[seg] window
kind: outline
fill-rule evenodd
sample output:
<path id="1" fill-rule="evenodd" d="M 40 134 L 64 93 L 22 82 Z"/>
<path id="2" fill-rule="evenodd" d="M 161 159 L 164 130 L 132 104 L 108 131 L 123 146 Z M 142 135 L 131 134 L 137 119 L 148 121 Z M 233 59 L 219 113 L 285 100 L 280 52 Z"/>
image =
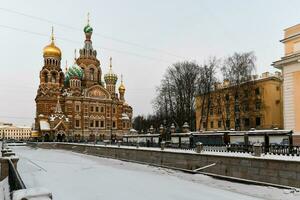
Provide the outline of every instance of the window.
<path id="1" fill-rule="evenodd" d="M 226 113 L 229 114 L 230 112 L 230 105 L 228 103 L 226 106 Z"/>
<path id="2" fill-rule="evenodd" d="M 219 107 L 217 112 L 218 112 L 219 115 L 222 114 L 221 108 Z"/>
<path id="3" fill-rule="evenodd" d="M 248 95 L 248 90 L 244 90 L 244 97 L 247 98 L 248 98 L 249 94 Z"/>
<path id="4" fill-rule="evenodd" d="M 56 74 L 53 73 L 51 77 L 51 82 L 54 83 L 56 82 Z"/>
<path id="5" fill-rule="evenodd" d="M 94 112 L 94 107 L 92 105 L 90 108 L 91 113 L 92 112 Z"/>
<path id="6" fill-rule="evenodd" d="M 80 110 L 80 106 L 78 105 L 77 104 L 75 108 L 76 112 L 79 112 Z"/>
<path id="7" fill-rule="evenodd" d="M 244 121 L 244 125 L 245 127 L 249 127 L 250 126 L 250 122 L 249 118 L 245 118 Z"/>
<path id="8" fill-rule="evenodd" d="M 94 127 L 94 121 L 90 121 L 90 127 Z"/>
<path id="9" fill-rule="evenodd" d="M 261 118 L 260 117 L 256 117 L 256 126 L 261 126 Z"/>
<path id="10" fill-rule="evenodd" d="M 256 102 L 255 106 L 256 110 L 260 110 L 261 108 L 261 102 Z"/>
<path id="11" fill-rule="evenodd" d="M 226 127 L 229 128 L 230 128 L 230 120 L 228 118 L 226 121 Z"/>
<path id="12" fill-rule="evenodd" d="M 112 113 L 116 113 L 116 109 L 114 107 L 112 111 L 114 112 Z"/>
<path id="13" fill-rule="evenodd" d="M 239 109 L 239 105 L 235 105 L 235 112 L 239 112 L 240 110 Z"/>
<path id="14" fill-rule="evenodd" d="M 99 121 L 97 121 L 99 120 L 95 121 L 95 127 L 97 127 L 98 129 L 99 125 Z"/>
<path id="15" fill-rule="evenodd" d="M 226 94 L 225 98 L 227 102 L 228 100 L 229 102 L 230 97 L 229 99 L 229 94 Z"/>
<path id="16" fill-rule="evenodd" d="M 104 107 L 101 107 L 101 113 L 105 112 L 104 111 Z"/>
<path id="17" fill-rule="evenodd" d="M 220 119 L 218 122 L 218 128 L 221 128 L 222 125 L 222 121 Z"/>
<path id="18" fill-rule="evenodd" d="M 93 82 L 94 78 L 94 69 L 92 67 L 90 70 L 90 80 L 92 80 Z"/>
<path id="19" fill-rule="evenodd" d="M 75 125 L 76 127 L 80 127 L 80 120 L 76 119 L 78 120 L 75 120 Z"/>
<path id="20" fill-rule="evenodd" d="M 100 123 L 100 127 L 103 128 L 104 126 L 104 121 L 101 121 Z"/>
<path id="21" fill-rule="evenodd" d="M 210 115 L 213 115 L 213 108 L 211 108 L 210 111 Z"/>
<path id="22" fill-rule="evenodd" d="M 123 128 L 125 128 L 126 124 L 127 123 L 123 122 Z"/>
<path id="23" fill-rule="evenodd" d="M 99 112 L 99 108 L 100 107 L 96 106 L 96 112 Z"/>
<path id="24" fill-rule="evenodd" d="M 113 126 L 111 127 L 116 128 L 116 123 L 117 122 L 113 121 Z"/>
<path id="25" fill-rule="evenodd" d="M 46 71 L 44 74 L 44 80 L 46 84 L 48 81 L 48 73 Z"/>
<path id="26" fill-rule="evenodd" d="M 235 100 L 236 102 L 239 98 L 238 94 L 236 94 L 235 96 Z"/>
<path id="27" fill-rule="evenodd" d="M 238 129 L 240 126 L 240 119 L 236 119 L 235 124 L 236 129 Z"/>
<path id="28" fill-rule="evenodd" d="M 203 122 L 203 128 L 206 128 L 206 122 Z"/>
<path id="29" fill-rule="evenodd" d="M 214 122 L 212 120 L 210 123 L 211 128 L 214 128 Z"/>
<path id="30" fill-rule="evenodd" d="M 247 104 L 244 104 L 244 112 L 250 111 L 249 110 L 249 104 L 245 103 Z"/>
<path id="31" fill-rule="evenodd" d="M 256 88 L 255 90 L 255 94 L 258 95 L 260 95 L 260 88 Z"/>

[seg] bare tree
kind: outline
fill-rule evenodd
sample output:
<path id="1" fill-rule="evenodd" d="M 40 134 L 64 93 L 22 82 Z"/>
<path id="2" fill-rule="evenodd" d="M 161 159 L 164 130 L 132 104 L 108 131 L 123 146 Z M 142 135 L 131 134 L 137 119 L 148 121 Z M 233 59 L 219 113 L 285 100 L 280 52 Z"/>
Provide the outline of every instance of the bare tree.
<path id="1" fill-rule="evenodd" d="M 198 94 L 201 98 L 200 113 L 201 113 L 200 120 L 200 128 L 203 123 L 203 119 L 205 122 L 206 126 L 202 128 L 206 128 L 204 129 L 207 130 L 210 110 L 213 109 L 212 93 L 214 89 L 214 85 L 216 84 L 217 80 L 216 75 L 215 75 L 219 65 L 219 60 L 215 57 L 213 57 L 209 59 L 207 63 L 200 67 L 199 71 L 198 82 L 197 87 L 198 85 Z"/>
<path id="2" fill-rule="evenodd" d="M 229 110 L 233 113 L 233 117 L 235 125 L 235 129 L 239 130 L 241 121 L 241 111 L 244 107 L 241 105 L 245 105 L 245 101 L 249 99 L 247 95 L 247 91 L 249 92 L 251 87 L 253 86 L 253 81 L 252 83 L 251 78 L 256 69 L 255 64 L 256 58 L 253 52 L 247 52 L 245 53 L 235 53 L 227 58 L 225 60 L 221 69 L 223 76 L 224 80 L 229 81 L 230 89 L 231 94 L 227 94 L 232 98 L 230 100 L 226 99 L 229 105 L 229 101 L 233 102 L 234 107 Z"/>
<path id="3" fill-rule="evenodd" d="M 195 97 L 197 89 L 197 83 L 199 72 L 199 66 L 193 62 L 186 62 L 179 62 L 174 64 L 168 68 L 166 73 L 163 78 L 160 85 L 157 90 L 157 95 L 153 103 L 156 114 L 161 116 L 170 123 L 175 123 L 180 128 L 183 124 L 186 120 L 191 125 L 191 129 L 195 127 L 195 111 L 194 107 L 195 101 Z"/>

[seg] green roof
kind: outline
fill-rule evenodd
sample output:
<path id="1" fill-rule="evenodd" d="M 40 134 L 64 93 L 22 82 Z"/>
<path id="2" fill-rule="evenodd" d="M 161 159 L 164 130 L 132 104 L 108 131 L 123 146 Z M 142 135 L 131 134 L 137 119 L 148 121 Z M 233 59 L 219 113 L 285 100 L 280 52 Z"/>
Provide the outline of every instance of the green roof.
<path id="1" fill-rule="evenodd" d="M 84 75 L 83 69 L 81 69 L 76 63 L 71 67 L 70 67 L 66 73 L 65 78 L 65 84 L 67 85 L 69 84 L 69 80 L 73 78 L 81 80 L 83 79 L 83 75 Z"/>
<path id="2" fill-rule="evenodd" d="M 87 33 L 92 33 L 93 31 L 93 29 L 89 24 L 84 27 L 84 32 Z"/>

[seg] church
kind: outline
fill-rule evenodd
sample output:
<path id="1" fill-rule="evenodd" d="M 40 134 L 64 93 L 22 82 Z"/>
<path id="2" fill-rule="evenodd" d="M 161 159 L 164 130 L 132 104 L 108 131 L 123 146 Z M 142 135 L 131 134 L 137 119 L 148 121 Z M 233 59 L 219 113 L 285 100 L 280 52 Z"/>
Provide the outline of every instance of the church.
<path id="1" fill-rule="evenodd" d="M 127 104 L 125 100 L 125 88 L 122 76 L 117 93 L 116 86 L 119 77 L 112 71 L 112 58 L 110 58 L 110 65 L 106 74 L 102 77 L 102 72 L 101 63 L 97 56 L 97 52 L 93 47 L 91 38 L 93 29 L 88 22 L 84 29 L 85 39 L 83 48 L 79 50 L 79 57 L 76 57 L 76 50 L 75 53 L 74 63 L 70 66 L 66 66 L 64 73 L 61 67 L 62 52 L 55 44 L 53 30 L 51 36 L 51 43 L 43 49 L 43 53 L 44 63 L 39 76 L 40 82 L 35 100 L 36 104 L 35 128 L 39 133 L 40 140 L 47 141 L 88 141 L 111 140 L 118 140 L 126 133 L 128 133 L 132 126 L 132 107 Z"/>

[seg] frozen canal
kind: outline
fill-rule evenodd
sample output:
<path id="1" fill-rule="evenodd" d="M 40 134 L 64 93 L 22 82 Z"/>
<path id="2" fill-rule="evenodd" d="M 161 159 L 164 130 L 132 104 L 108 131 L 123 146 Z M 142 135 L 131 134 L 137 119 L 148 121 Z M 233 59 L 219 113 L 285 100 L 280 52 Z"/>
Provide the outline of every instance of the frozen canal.
<path id="1" fill-rule="evenodd" d="M 52 191 L 55 200 L 97 200 L 101 199 L 110 200 L 130 199 L 147 200 L 159 199 L 168 200 L 197 200 L 201 199 L 206 200 L 231 200 L 235 199 L 239 200 L 262 199 L 300 199 L 300 195 L 283 190 L 273 188 L 233 183 L 214 179 L 203 175 L 192 175 L 170 170 L 163 169 L 115 160 L 80 154 L 68 151 L 58 150 L 36 149 L 24 147 L 12 147 L 20 159 L 18 165 L 18 169 L 27 187 L 43 187 Z"/>

